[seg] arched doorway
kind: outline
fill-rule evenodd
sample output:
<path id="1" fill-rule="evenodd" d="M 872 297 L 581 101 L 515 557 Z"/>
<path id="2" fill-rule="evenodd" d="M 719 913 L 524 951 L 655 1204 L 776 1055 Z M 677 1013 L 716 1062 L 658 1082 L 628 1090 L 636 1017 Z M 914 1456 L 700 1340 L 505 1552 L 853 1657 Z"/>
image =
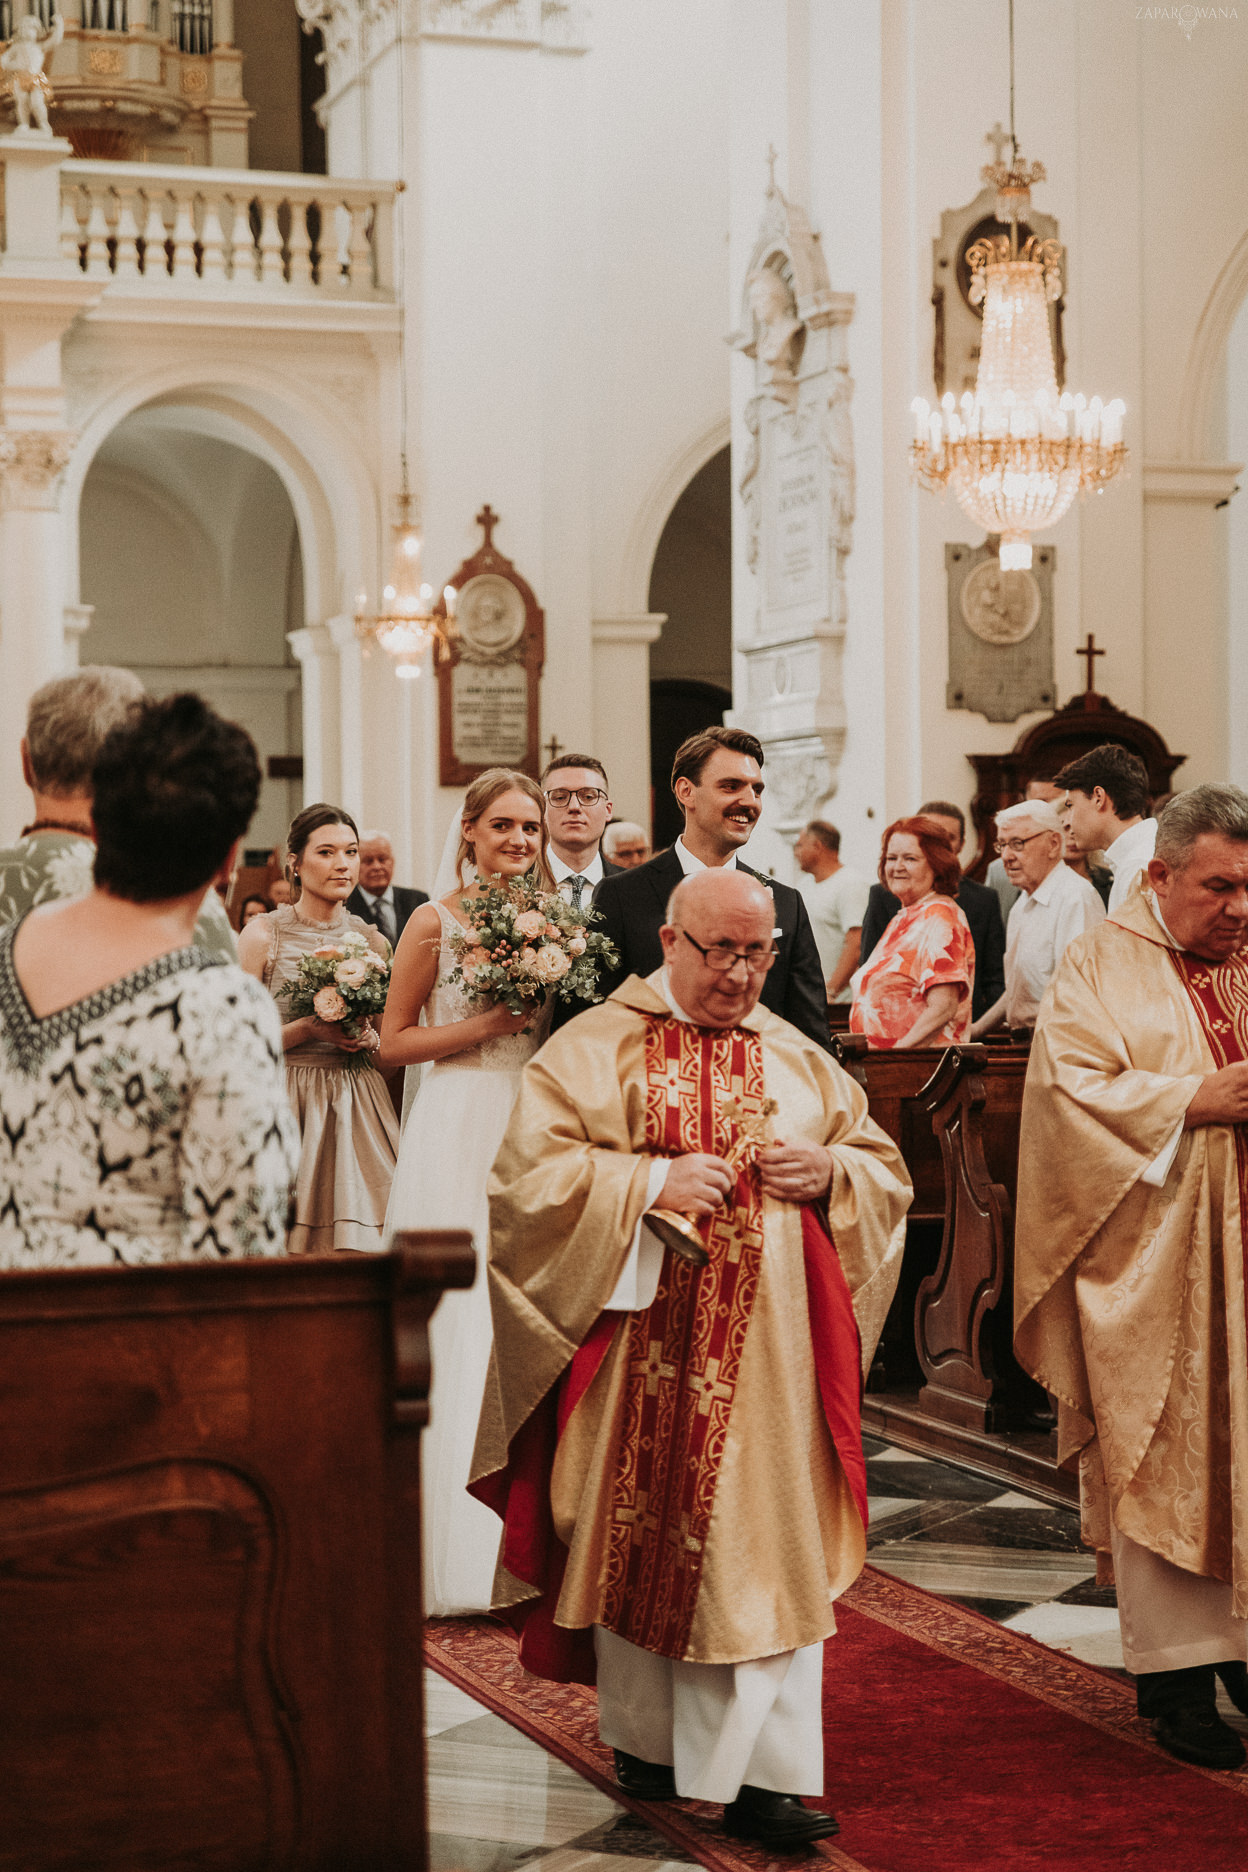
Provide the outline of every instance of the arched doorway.
<path id="1" fill-rule="evenodd" d="M 83 659 L 133 668 L 152 694 L 190 688 L 204 695 L 222 714 L 245 725 L 257 743 L 265 776 L 247 845 L 255 851 L 279 843 L 302 800 L 300 674 L 286 637 L 304 623 L 303 560 L 295 511 L 283 481 L 266 460 L 205 422 L 195 407 L 170 402 L 142 407 L 121 421 L 97 450 L 84 481 L 79 512 L 81 599 L 95 611 L 82 647 Z"/>
<path id="2" fill-rule="evenodd" d="M 651 612 L 666 613 L 666 624 L 650 651 L 650 727 L 654 849 L 671 845 L 684 823 L 670 789 L 670 769 L 675 750 L 690 733 L 721 723 L 732 702 L 731 474 L 729 448 L 723 447 L 694 475 L 673 506 L 656 549 L 650 580 L 648 605 Z"/>

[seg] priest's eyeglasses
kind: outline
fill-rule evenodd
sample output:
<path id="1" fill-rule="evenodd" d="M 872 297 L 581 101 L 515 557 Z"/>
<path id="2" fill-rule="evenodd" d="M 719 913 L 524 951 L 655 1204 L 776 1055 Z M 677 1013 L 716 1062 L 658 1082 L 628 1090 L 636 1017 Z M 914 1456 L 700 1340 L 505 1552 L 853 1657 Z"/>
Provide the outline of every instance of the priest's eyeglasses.
<path id="1" fill-rule="evenodd" d="M 602 788 L 589 787 L 578 789 L 559 788 L 546 792 L 545 797 L 550 804 L 560 808 L 566 807 L 573 798 L 583 806 L 590 807 L 609 796 Z"/>
<path id="2" fill-rule="evenodd" d="M 724 944 L 717 944 L 707 947 L 698 942 L 683 929 L 679 931 L 701 955 L 709 968 L 716 972 L 729 972 L 738 961 L 743 963 L 750 974 L 770 971 L 780 951 L 775 948 L 751 952 L 738 950 Z"/>
<path id="3" fill-rule="evenodd" d="M 1000 855 L 1013 852 L 1021 852 L 1027 844 L 1037 837 L 1047 835 L 1047 828 L 1034 834 L 1005 840 L 997 840 L 994 844 L 994 851 Z"/>

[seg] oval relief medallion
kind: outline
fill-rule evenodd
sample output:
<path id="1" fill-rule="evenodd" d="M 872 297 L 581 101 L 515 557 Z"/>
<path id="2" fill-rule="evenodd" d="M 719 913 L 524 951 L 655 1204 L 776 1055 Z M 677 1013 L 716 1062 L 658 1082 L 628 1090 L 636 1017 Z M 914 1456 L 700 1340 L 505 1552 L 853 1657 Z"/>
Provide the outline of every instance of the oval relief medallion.
<path id="1" fill-rule="evenodd" d="M 959 598 L 961 614 L 968 628 L 981 640 L 994 646 L 1013 646 L 1025 640 L 1035 628 L 1041 613 L 1041 591 L 1037 580 L 1030 570 L 1002 570 L 996 558 L 980 561 L 963 583 Z"/>

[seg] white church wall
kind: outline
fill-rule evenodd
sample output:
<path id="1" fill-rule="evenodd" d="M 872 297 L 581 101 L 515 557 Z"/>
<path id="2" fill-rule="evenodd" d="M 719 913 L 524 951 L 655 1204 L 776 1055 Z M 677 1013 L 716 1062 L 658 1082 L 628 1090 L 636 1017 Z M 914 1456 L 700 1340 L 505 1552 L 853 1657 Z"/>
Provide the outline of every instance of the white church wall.
<path id="1" fill-rule="evenodd" d="M 1228 777 L 1241 787 L 1248 787 L 1248 495 L 1241 491 L 1232 498 L 1226 518 L 1228 607 L 1227 688 Z M 1225 382 L 1225 430 L 1227 455 L 1234 460 L 1248 463 L 1248 302 L 1246 300 L 1232 329 L 1227 350 Z"/>
<path id="2" fill-rule="evenodd" d="M 1096 684 L 1122 706 L 1146 715 L 1190 760 L 1181 777 L 1189 782 L 1226 768 L 1223 540 L 1215 500 L 1230 489 L 1208 434 L 1193 435 L 1191 363 L 1203 307 L 1248 225 L 1245 94 L 1248 44 L 1232 22 L 1203 21 L 1188 41 L 1175 21 L 1136 21 L 1134 8 L 1089 7 L 1074 0 L 1031 0 L 1017 9 L 1017 122 L 1022 154 L 1047 164 L 1035 203 L 1058 217 L 1068 254 L 1065 330 L 1068 386 L 1126 400 L 1130 472 L 1039 539 L 1056 544 L 1055 675 L 1059 703 L 1084 686 L 1074 651 L 1090 629 L 1106 652 Z M 943 210 L 971 199 L 990 154 L 982 139 L 994 118 L 1008 118 L 1007 10 L 964 0 L 822 6 L 807 0 L 744 0 L 734 11 L 731 293 L 735 306 L 763 205 L 767 143 L 778 148 L 777 179 L 821 233 L 832 287 L 856 296 L 849 336 L 857 490 L 843 673 L 848 732 L 830 814 L 842 827 L 849 862 L 874 868 L 881 825 L 933 794 L 968 804 L 975 785 L 967 754 L 1007 749 L 1036 716 L 1001 725 L 945 706 L 947 618 L 944 542 L 982 537 L 954 504 L 914 490 L 906 463 L 911 396 L 932 394 L 931 244 Z M 749 634 L 758 597 L 737 545 L 737 640 Z M 745 359 L 734 376 L 734 424 L 752 387 Z"/>

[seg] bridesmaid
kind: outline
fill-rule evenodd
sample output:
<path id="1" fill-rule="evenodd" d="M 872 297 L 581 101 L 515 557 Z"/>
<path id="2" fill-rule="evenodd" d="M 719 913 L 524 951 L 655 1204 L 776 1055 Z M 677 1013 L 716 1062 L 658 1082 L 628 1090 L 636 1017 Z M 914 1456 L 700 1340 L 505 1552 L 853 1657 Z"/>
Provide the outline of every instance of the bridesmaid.
<path id="1" fill-rule="evenodd" d="M 288 1251 L 293 1254 L 381 1250 L 384 1218 L 397 1158 L 398 1126 L 382 1072 L 347 1070 L 347 1057 L 365 1048 L 376 1053 L 381 1041 L 371 1025 L 359 1039 L 348 1038 L 339 1027 L 312 1016 L 286 1019 L 282 1029 L 288 1093 L 302 1138 Z M 288 837 L 286 872 L 293 900 L 249 921 L 239 935 L 239 962 L 275 996 L 297 975 L 302 956 L 351 932 L 362 936 L 380 956 L 390 949 L 380 932 L 344 908 L 359 875 L 358 831 L 349 813 L 320 802 L 304 809 L 292 823 Z"/>

